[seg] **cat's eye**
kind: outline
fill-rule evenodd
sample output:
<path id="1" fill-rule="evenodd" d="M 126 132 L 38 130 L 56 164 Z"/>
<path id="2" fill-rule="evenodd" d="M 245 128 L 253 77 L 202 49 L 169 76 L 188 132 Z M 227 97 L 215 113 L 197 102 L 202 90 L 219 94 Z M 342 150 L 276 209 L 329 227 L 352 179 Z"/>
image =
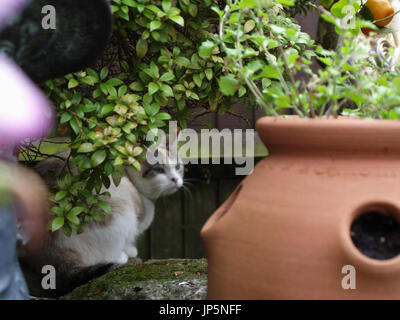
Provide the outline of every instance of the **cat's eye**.
<path id="1" fill-rule="evenodd" d="M 180 164 L 177 164 L 175 168 L 177 169 L 175 170 L 179 170 L 180 168 Z"/>
<path id="2" fill-rule="evenodd" d="M 152 169 L 154 170 L 152 171 L 155 171 L 157 173 L 164 173 L 165 172 L 163 168 L 161 167 L 156 167 Z"/>

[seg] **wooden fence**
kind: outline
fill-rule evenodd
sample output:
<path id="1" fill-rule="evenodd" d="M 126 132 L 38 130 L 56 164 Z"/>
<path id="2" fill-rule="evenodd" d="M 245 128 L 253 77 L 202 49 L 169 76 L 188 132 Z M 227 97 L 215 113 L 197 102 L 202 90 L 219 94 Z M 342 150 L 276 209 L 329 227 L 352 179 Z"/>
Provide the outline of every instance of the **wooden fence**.
<path id="1" fill-rule="evenodd" d="M 152 225 L 148 231 L 140 238 L 138 243 L 139 249 L 139 257 L 145 260 L 152 258 L 154 259 L 169 258 L 198 258 L 205 257 L 205 254 L 200 236 L 200 231 L 205 222 L 210 216 L 228 197 L 245 176 L 239 176 L 235 175 L 235 165 L 214 164 L 204 165 L 198 165 L 186 165 L 186 170 L 185 177 L 191 179 L 190 194 L 184 191 L 180 191 L 173 195 L 158 200 L 156 204 L 156 214 Z M 259 162 L 260 158 L 256 158 L 254 163 Z"/>

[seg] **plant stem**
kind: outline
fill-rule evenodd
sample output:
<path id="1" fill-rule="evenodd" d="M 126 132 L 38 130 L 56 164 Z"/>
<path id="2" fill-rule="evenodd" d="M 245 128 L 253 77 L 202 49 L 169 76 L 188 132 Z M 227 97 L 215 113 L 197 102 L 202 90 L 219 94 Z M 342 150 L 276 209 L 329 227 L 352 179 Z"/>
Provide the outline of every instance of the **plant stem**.
<path id="1" fill-rule="evenodd" d="M 378 20 L 371 21 L 375 24 L 381 22 L 383 22 L 393 17 L 399 13 L 400 13 L 400 10 L 399 10 L 395 12 L 391 15 L 382 19 Z"/>
<path id="2" fill-rule="evenodd" d="M 71 110 L 68 110 L 67 112 L 78 118 L 87 122 L 91 122 L 97 126 L 100 127 L 102 127 L 99 123 L 91 119 L 84 117 L 83 117 L 79 115 L 75 112 Z"/>
<path id="3" fill-rule="evenodd" d="M 300 107 L 306 112 L 306 110 L 303 105 L 301 101 L 299 93 L 296 87 L 296 83 L 292 73 L 289 66 L 286 56 L 286 55 L 281 45 L 279 48 L 279 49 L 281 53 L 283 61 L 293 87 L 299 106 Z M 294 107 L 296 111 L 297 112 L 301 114 L 300 109 L 296 107 Z"/>
<path id="4" fill-rule="evenodd" d="M 239 63 L 234 58 L 233 60 L 241 72 L 246 83 L 252 93 L 256 97 L 256 101 L 260 104 L 266 114 L 272 114 L 276 116 L 280 115 L 271 107 L 266 104 L 263 98 L 261 93 L 255 83 L 248 79 L 248 77 L 244 74 L 243 70 L 243 66 L 241 58 L 241 54 L 238 49 Z M 222 19 L 220 20 L 219 31 L 219 36 L 221 45 L 224 51 L 228 53 L 228 49 L 224 41 L 223 36 L 223 31 L 225 26 L 225 22 L 226 22 L 229 15 L 230 6 L 226 5 Z M 231 1 L 228 3 L 231 4 Z M 240 38 L 239 41 L 240 44 Z"/>
<path id="5" fill-rule="evenodd" d="M 309 90 L 308 91 L 307 86 L 304 80 L 302 82 L 304 89 L 305 90 L 307 91 L 307 99 L 309 104 L 309 108 L 311 113 L 312 118 L 316 118 L 316 115 L 315 110 L 312 103 L 312 93 L 313 93 L 311 89 Z"/>

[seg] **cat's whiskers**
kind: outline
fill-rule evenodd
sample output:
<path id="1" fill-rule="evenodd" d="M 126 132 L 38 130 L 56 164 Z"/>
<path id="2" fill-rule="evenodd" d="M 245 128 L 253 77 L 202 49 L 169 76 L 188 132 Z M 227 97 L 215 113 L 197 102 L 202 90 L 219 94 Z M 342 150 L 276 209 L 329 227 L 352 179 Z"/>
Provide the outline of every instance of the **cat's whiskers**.
<path id="1" fill-rule="evenodd" d="M 194 186 L 195 183 L 198 183 L 202 181 L 199 179 L 184 178 L 183 181 L 183 183 L 190 186 Z"/>
<path id="2" fill-rule="evenodd" d="M 183 184 L 181 187 L 182 192 L 183 190 L 184 195 L 188 195 L 190 199 L 191 197 L 192 199 L 192 193 L 190 189 Z"/>
<path id="3" fill-rule="evenodd" d="M 190 191 L 190 187 L 191 188 L 195 189 L 196 187 L 196 185 L 188 181 L 187 182 L 184 178 L 183 185 L 185 185 Z"/>
<path id="4" fill-rule="evenodd" d="M 193 182 L 200 182 L 201 180 L 202 179 L 194 178 L 184 178 L 184 181 Z"/>
<path id="5" fill-rule="evenodd" d="M 187 194 L 191 199 L 193 195 L 191 188 L 190 190 L 190 187 L 196 187 L 192 184 L 194 183 L 189 182 L 190 179 L 184 177 L 183 182 L 181 189 L 183 190 L 184 194 Z"/>

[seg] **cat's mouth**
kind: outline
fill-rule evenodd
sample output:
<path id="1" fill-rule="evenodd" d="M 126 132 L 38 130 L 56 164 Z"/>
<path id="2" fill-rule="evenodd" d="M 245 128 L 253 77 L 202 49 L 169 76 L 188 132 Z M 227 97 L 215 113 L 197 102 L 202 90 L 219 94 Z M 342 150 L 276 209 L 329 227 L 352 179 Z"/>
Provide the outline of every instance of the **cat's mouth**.
<path id="1" fill-rule="evenodd" d="M 176 192 L 181 188 L 176 185 L 174 187 L 173 185 L 170 189 L 166 190 L 164 194 L 166 195 L 170 195 Z"/>

